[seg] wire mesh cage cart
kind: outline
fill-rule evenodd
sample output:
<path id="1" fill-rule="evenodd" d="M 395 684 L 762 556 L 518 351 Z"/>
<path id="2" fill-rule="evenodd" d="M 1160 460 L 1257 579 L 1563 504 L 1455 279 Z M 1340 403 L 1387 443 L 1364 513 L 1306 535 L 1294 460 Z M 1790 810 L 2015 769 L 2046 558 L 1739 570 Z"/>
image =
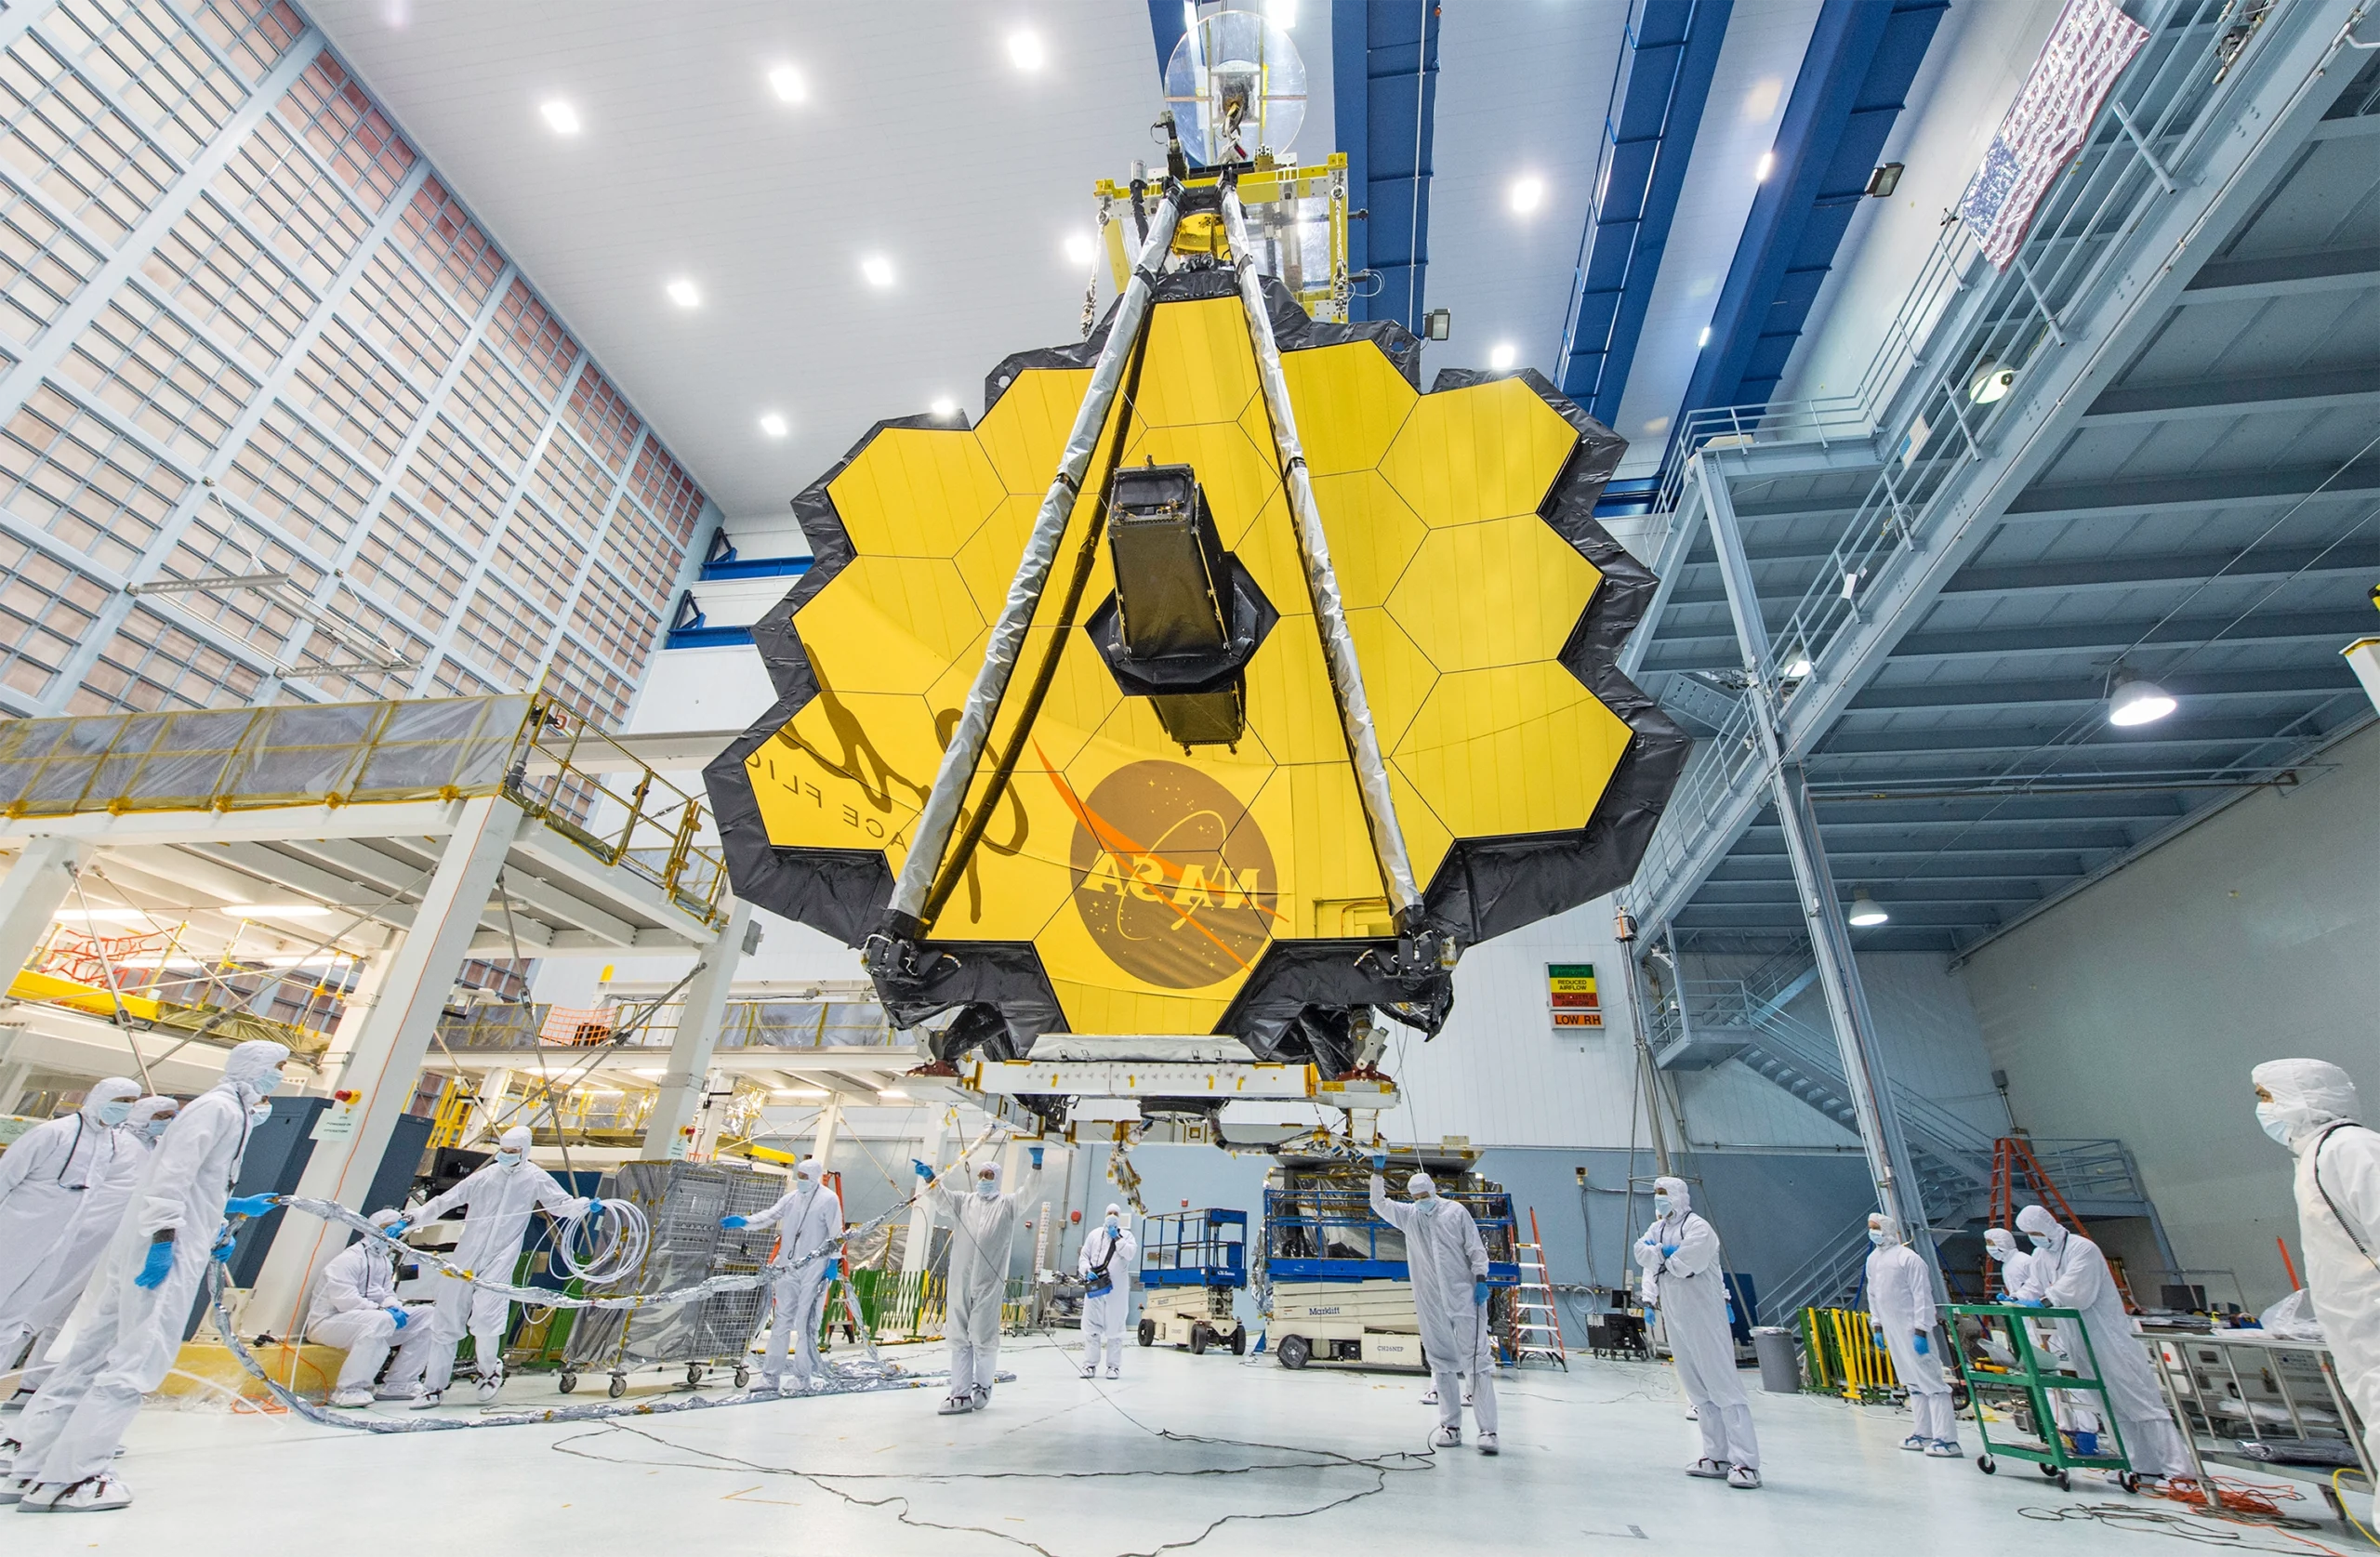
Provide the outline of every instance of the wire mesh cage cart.
<path id="1" fill-rule="evenodd" d="M 1986 1475 L 1995 1472 L 1998 1456 L 2030 1461 L 2063 1489 L 2070 1489 L 2072 1469 L 2099 1469 L 2116 1471 L 2128 1490 L 2136 1485 L 2080 1312 L 2064 1308 L 1987 1304 L 1945 1306 L 1957 1336 L 1955 1350 L 1962 1377 L 1968 1388 L 1983 1448 L 1976 1463 Z M 2062 1359 L 2050 1351 L 2048 1335 L 2052 1326 L 2069 1355 Z M 2068 1370 L 2079 1363 L 2091 1377 Z M 1993 1416 L 2001 1418 L 2001 1432 L 1993 1433 Z"/>
<path id="2" fill-rule="evenodd" d="M 629 1278 L 591 1294 L 599 1297 L 658 1293 L 697 1284 L 714 1275 L 756 1273 L 763 1269 L 777 1239 L 775 1229 L 725 1230 L 719 1223 L 726 1215 L 753 1216 L 774 1202 L 783 1192 L 784 1179 L 747 1168 L 711 1164 L 641 1162 L 624 1164 L 605 1180 L 601 1196 L 632 1201 L 647 1215 L 652 1237 L 644 1260 Z M 767 1312 L 769 1289 L 760 1286 L 652 1308 L 582 1311 L 564 1352 L 559 1388 L 566 1394 L 575 1390 L 580 1372 L 607 1371 L 613 1398 L 625 1393 L 628 1375 L 639 1367 L 684 1367 L 688 1386 L 698 1386 L 710 1367 L 731 1368 L 738 1389 L 749 1382 L 749 1350 Z"/>
<path id="3" fill-rule="evenodd" d="M 1227 1345 L 1235 1354 L 1245 1354 L 1249 1336 L 1236 1312 L 1235 1294 L 1249 1285 L 1246 1211 L 1209 1207 L 1145 1218 L 1141 1247 L 1142 1314 L 1137 1334 L 1143 1347 L 1163 1342 L 1203 1353 L 1212 1345 Z"/>

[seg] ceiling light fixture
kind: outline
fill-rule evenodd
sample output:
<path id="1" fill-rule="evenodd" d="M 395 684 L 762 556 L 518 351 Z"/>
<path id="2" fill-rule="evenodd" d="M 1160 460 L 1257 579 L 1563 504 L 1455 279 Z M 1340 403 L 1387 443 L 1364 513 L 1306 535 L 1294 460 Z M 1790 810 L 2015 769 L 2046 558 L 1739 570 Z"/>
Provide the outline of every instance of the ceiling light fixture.
<path id="1" fill-rule="evenodd" d="M 1047 61 L 1046 49 L 1038 34 L 1029 30 L 1023 30 L 1010 35 L 1007 43 L 1008 52 L 1012 61 L 1018 69 L 1028 72 L 1039 71 Z"/>
<path id="2" fill-rule="evenodd" d="M 813 1089 L 781 1089 L 775 1090 L 774 1094 L 777 1098 L 793 1100 L 816 1101 L 825 1099 L 828 1094 L 825 1090 Z"/>
<path id="3" fill-rule="evenodd" d="M 1510 369 L 1516 360 L 1516 349 L 1509 341 L 1492 346 L 1489 355 L 1489 362 L 1492 371 L 1502 371 Z"/>
<path id="4" fill-rule="evenodd" d="M 666 292 L 670 300 L 678 306 L 690 309 L 698 306 L 701 300 L 699 291 L 690 280 L 680 278 L 667 284 Z"/>
<path id="5" fill-rule="evenodd" d="M 58 921 L 74 921 L 91 923 L 139 923 L 152 917 L 136 909 L 59 909 L 52 917 Z"/>
<path id="6" fill-rule="evenodd" d="M 931 403 L 930 409 L 932 416 L 940 419 L 947 419 L 955 416 L 958 410 L 957 402 L 950 397 L 945 396 L 934 399 Z"/>
<path id="7" fill-rule="evenodd" d="M 806 100 L 807 93 L 806 84 L 798 71 L 790 65 L 780 65 L 771 70 L 766 78 L 774 94 L 782 100 L 790 103 L 798 103 Z"/>
<path id="8" fill-rule="evenodd" d="M 226 904 L 222 911 L 228 914 L 246 917 L 317 917 L 328 916 L 333 910 L 321 904 L 295 903 L 273 904 Z"/>
<path id="9" fill-rule="evenodd" d="M 1874 900 L 1865 888 L 1856 891 L 1846 916 L 1847 921 L 1852 926 L 1864 928 L 1883 924 L 1888 921 L 1890 917 L 1886 910 Z"/>
<path id="10" fill-rule="evenodd" d="M 1064 252 L 1068 261 L 1077 266 L 1088 265 L 1093 260 L 1095 249 L 1092 238 L 1081 233 L 1071 233 L 1064 241 Z"/>
<path id="11" fill-rule="evenodd" d="M 2128 728 L 2150 723 L 2169 716 L 2177 708 L 2177 701 L 2159 685 L 2127 672 L 2120 672 L 2109 701 L 2110 724 Z"/>
<path id="12" fill-rule="evenodd" d="M 1796 642 L 1788 648 L 1782 658 L 1782 675 L 1785 679 L 1796 680 L 1805 679 L 1814 672 L 1814 664 L 1806 651 L 1800 643 Z"/>
<path id="13" fill-rule="evenodd" d="M 2003 367 L 1988 357 L 1980 363 L 1970 379 L 1967 391 L 1972 402 L 1978 404 L 1990 404 L 2003 398 L 2010 391 L 2016 374 L 2016 369 Z"/>
<path id="14" fill-rule="evenodd" d="M 1708 346 L 1712 334 L 1712 327 L 1707 324 L 1701 328 L 1698 339 L 1698 350 Z"/>
<path id="15" fill-rule="evenodd" d="M 877 1095 L 879 1099 L 898 1101 L 906 1100 L 909 1095 L 906 1090 L 895 1089 L 884 1089 L 878 1091 Z"/>
<path id="16" fill-rule="evenodd" d="M 1765 182 L 1773 171 L 1776 164 L 1776 153 L 1772 150 L 1762 154 L 1755 167 L 1755 182 Z"/>
<path id="17" fill-rule="evenodd" d="M 1297 0 L 1265 0 L 1265 14 L 1272 23 L 1285 31 L 1294 29 L 1297 16 Z"/>
<path id="18" fill-rule="evenodd" d="M 880 288 L 890 287 L 894 282 L 893 269 L 889 259 L 880 256 L 868 256 L 862 259 L 860 268 L 864 278 L 869 284 Z"/>
<path id="19" fill-rule="evenodd" d="M 1532 175 L 1515 179 L 1510 189 L 1510 204 L 1514 212 L 1525 214 L 1535 211 L 1542 203 L 1546 188 L 1542 179 Z"/>
<path id="20" fill-rule="evenodd" d="M 787 419 L 779 413 L 770 412 L 761 415 L 759 419 L 759 426 L 765 435 L 773 439 L 782 439 L 788 435 L 789 428 Z"/>
<path id="21" fill-rule="evenodd" d="M 575 110 L 566 100 L 558 99 L 549 100 L 541 105 L 540 112 L 550 127 L 558 134 L 574 135 L 579 132 L 582 125 Z"/>

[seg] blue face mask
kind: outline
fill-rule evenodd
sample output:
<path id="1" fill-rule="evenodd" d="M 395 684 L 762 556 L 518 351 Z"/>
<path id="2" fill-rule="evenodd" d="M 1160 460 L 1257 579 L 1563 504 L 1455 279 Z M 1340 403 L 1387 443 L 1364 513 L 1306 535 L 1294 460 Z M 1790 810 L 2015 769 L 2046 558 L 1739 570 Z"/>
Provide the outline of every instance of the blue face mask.
<path id="1" fill-rule="evenodd" d="M 144 1127 L 143 1132 L 148 1139 L 154 1141 L 161 1138 L 172 1122 L 175 1115 L 169 1115 L 151 1119 Z"/>
<path id="2" fill-rule="evenodd" d="M 1881 1247 L 1886 1242 L 1886 1237 L 1883 1229 L 1871 1225 L 1868 1230 L 1868 1237 L 1872 1246 Z"/>
<path id="3" fill-rule="evenodd" d="M 1669 1196 L 1663 1194 L 1654 1196 L 1653 1206 L 1657 1217 L 1667 1217 L 1672 1211 L 1672 1203 Z"/>
<path id="4" fill-rule="evenodd" d="M 109 1127 L 121 1126 L 129 1116 L 132 1106 L 132 1100 L 122 1100 L 100 1103 L 95 1111 L 99 1123 Z"/>

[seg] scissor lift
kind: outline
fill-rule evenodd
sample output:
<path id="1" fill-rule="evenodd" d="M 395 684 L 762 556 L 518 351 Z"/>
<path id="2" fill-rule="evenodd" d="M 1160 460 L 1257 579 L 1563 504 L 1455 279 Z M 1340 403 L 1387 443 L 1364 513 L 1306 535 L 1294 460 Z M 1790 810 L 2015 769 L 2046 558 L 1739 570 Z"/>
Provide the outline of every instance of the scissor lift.
<path id="1" fill-rule="evenodd" d="M 1245 1353 L 1249 1337 L 1236 1312 L 1235 1294 L 1248 1286 L 1247 1213 L 1236 1209 L 1210 1208 L 1151 1216 L 1144 1221 L 1140 1277 L 1144 1291 L 1138 1339 L 1144 1348 L 1163 1341 L 1201 1354 L 1214 1345 L 1227 1345 L 1236 1355 Z"/>

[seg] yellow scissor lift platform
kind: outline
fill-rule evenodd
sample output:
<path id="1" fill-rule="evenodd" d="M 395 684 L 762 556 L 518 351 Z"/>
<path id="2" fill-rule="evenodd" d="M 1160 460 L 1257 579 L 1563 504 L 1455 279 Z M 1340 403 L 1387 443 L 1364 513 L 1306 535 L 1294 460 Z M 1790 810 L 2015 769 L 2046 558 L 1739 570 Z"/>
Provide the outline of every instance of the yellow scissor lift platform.
<path id="1" fill-rule="evenodd" d="M 2070 1489 L 2073 1468 L 2116 1471 L 2128 1491 L 2137 1484 L 2123 1446 L 2080 1311 L 2066 1308 L 1985 1304 L 1944 1306 L 1955 1332 L 1959 1318 L 1973 1318 L 1984 1326 L 1986 1338 L 1998 1337 L 2000 1362 L 1988 1339 L 1971 1343 L 1963 1336 L 1954 1343 L 1960 1368 L 1976 1408 L 1976 1426 L 1984 1447 L 1976 1463 L 1986 1475 L 1996 1472 L 1998 1455 L 2033 1462 L 2063 1489 Z M 2092 1447 L 2113 1445 L 2114 1453 L 2084 1453 L 2057 1423 L 2056 1401 L 2090 1396 L 2102 1424 Z M 2071 1321 L 2092 1378 L 2074 1375 L 2035 1342 L 2033 1324 Z M 2038 1434 L 2036 1443 L 1994 1440 L 1987 1418 L 1986 1402 L 2004 1406 L 2024 1401 Z"/>

